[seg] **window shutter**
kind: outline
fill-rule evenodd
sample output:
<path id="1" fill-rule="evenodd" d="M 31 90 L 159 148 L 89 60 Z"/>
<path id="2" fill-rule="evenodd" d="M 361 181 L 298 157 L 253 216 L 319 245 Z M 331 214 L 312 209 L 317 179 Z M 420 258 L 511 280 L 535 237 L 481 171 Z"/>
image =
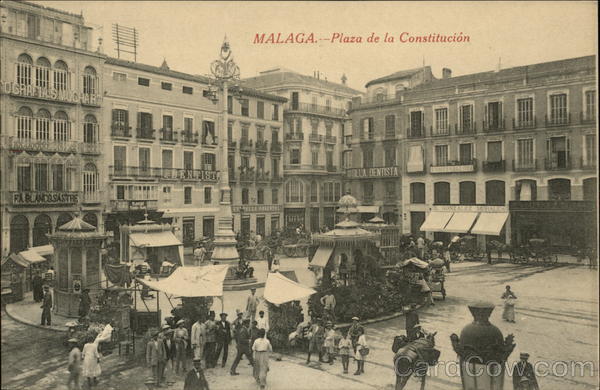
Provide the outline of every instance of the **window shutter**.
<path id="1" fill-rule="evenodd" d="M 566 137 L 566 152 L 567 166 L 570 166 L 570 138 L 568 137 Z"/>
<path id="2" fill-rule="evenodd" d="M 138 128 L 142 128 L 142 114 L 143 113 L 139 112 L 137 114 L 137 126 Z"/>
<path id="3" fill-rule="evenodd" d="M 129 125 L 129 111 L 125 110 L 123 110 L 125 121 L 125 127 L 128 127 Z"/>
<path id="4" fill-rule="evenodd" d="M 553 157 L 551 151 L 551 141 L 552 140 L 548 139 L 546 141 L 546 158 L 549 162 L 553 160 Z"/>
<path id="5" fill-rule="evenodd" d="M 373 133 L 374 131 L 374 122 L 373 118 L 369 118 L 369 132 Z"/>
<path id="6" fill-rule="evenodd" d="M 113 109 L 112 112 L 112 122 L 115 123 L 117 121 L 118 117 L 118 111 L 115 109 Z"/>

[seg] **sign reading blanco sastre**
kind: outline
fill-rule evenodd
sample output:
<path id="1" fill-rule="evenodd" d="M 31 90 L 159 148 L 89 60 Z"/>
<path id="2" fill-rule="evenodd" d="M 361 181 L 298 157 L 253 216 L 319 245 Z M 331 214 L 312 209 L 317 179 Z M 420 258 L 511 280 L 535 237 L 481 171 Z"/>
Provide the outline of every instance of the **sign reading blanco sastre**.
<path id="1" fill-rule="evenodd" d="M 387 167 L 365 168 L 351 168 L 346 171 L 348 177 L 353 178 L 359 178 L 382 177 L 398 177 L 399 175 L 398 167 Z"/>
<path id="2" fill-rule="evenodd" d="M 53 204 L 74 204 L 78 202 L 78 194 L 74 192 L 16 192 L 12 194 L 12 205 L 30 205 Z"/>
<path id="3" fill-rule="evenodd" d="M 72 90 L 50 88 L 37 86 L 33 85 L 19 84 L 15 82 L 0 82 L 0 91 L 5 94 L 11 94 L 17 96 L 43 99 L 59 101 L 71 103 L 77 103 L 95 105 L 100 105 L 100 95 L 94 94 L 87 94 Z"/>

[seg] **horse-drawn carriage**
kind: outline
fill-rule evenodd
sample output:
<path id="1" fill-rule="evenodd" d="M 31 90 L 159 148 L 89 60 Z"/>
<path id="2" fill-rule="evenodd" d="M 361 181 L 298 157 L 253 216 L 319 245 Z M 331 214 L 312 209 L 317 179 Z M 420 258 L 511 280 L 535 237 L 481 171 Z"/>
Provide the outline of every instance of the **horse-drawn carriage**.
<path id="1" fill-rule="evenodd" d="M 533 263 L 535 264 L 550 265 L 558 263 L 558 257 L 553 251 L 547 240 L 536 238 L 529 239 L 529 245 L 524 245 L 507 249 L 509 249 L 511 262 L 517 264 L 526 264 Z"/>
<path id="2" fill-rule="evenodd" d="M 430 269 L 429 279 L 428 283 L 432 293 L 440 293 L 444 301 L 446 296 L 446 291 L 444 286 L 445 278 L 444 265 L 445 267 L 445 261 L 439 258 L 433 260 L 429 263 Z"/>

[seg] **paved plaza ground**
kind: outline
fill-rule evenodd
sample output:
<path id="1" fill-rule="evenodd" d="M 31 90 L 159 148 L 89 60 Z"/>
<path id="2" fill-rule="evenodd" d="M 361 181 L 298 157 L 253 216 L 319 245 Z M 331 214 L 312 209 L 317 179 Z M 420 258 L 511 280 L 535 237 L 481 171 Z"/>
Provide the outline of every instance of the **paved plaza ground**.
<path id="1" fill-rule="evenodd" d="M 447 279 L 448 298 L 420 311 L 421 321 L 427 330 L 437 331 L 436 342 L 441 352 L 439 369 L 427 379 L 427 389 L 460 389 L 460 378 L 445 372 L 443 364 L 456 361 L 456 356 L 451 347 L 449 337 L 451 333 L 459 333 L 464 326 L 473 320 L 466 305 L 477 300 L 491 301 L 497 305 L 490 319 L 506 335 L 513 332 L 517 346 L 508 363 L 517 361 L 520 352 L 530 352 L 532 362 L 545 361 L 556 366 L 556 362 L 591 361 L 598 370 L 598 272 L 573 264 L 550 267 L 503 264 L 462 263 L 456 264 Z M 393 336 L 404 333 L 404 317 L 399 317 L 366 326 L 366 336 L 372 350 L 365 368 L 366 374 L 361 376 L 343 375 L 340 362 L 333 365 L 313 363 L 308 367 L 304 362 L 306 356 L 299 354 L 283 356 L 281 361 L 272 360 L 268 389 L 391 389 L 395 379 L 392 364 L 391 344 Z M 9 318 L 2 313 L 2 389 L 65 389 L 67 352 L 61 344 L 62 337 L 59 333 L 24 325 Z M 98 389 L 145 389 L 143 382 L 149 373 L 146 368 L 137 366 L 114 353 L 103 360 L 103 374 Z M 586 370 L 583 375 L 563 375 L 560 363 L 558 373 L 538 379 L 541 389 L 598 389 L 598 373 Z M 249 366 L 244 362 L 240 366 L 240 377 L 228 376 L 228 367 L 208 370 L 207 377 L 212 389 L 256 389 Z M 511 324 L 501 321 L 502 304 L 500 297 L 506 284 L 510 284 L 518 297 L 516 324 Z M 282 259 L 281 270 L 295 270 L 300 282 L 309 285 L 314 283 L 305 259 Z M 236 308 L 243 308 L 246 292 L 227 292 L 224 300 L 226 312 L 233 314 Z M 266 277 L 266 266 L 264 262 L 254 262 L 259 281 Z M 182 389 L 182 379 L 169 375 L 175 383 L 171 388 Z M 420 384 L 412 379 L 405 389 L 419 389 Z M 170 308 L 167 300 L 161 298 L 161 307 L 165 304 Z M 506 390 L 513 386 L 507 377 Z M 220 311 L 220 302 L 215 301 L 215 308 Z"/>

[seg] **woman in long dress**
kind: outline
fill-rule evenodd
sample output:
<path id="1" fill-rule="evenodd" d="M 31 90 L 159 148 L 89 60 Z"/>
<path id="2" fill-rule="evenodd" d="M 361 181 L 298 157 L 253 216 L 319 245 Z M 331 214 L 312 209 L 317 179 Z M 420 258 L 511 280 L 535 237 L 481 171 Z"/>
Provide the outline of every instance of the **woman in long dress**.
<path id="1" fill-rule="evenodd" d="M 87 378 L 88 386 L 90 387 L 97 384 L 97 378 L 101 373 L 100 358 L 100 354 L 98 351 L 98 344 L 92 339 L 88 339 L 86 344 L 84 346 L 82 353 L 83 364 L 82 367 L 82 373 L 83 377 Z"/>
<path id="2" fill-rule="evenodd" d="M 510 286 L 506 286 L 506 289 L 500 298 L 504 300 L 504 308 L 502 316 L 503 320 L 514 323 L 515 321 L 515 301 L 517 298 L 515 294 L 511 290 Z"/>
<path id="3" fill-rule="evenodd" d="M 253 374 L 256 381 L 260 386 L 261 389 L 266 389 L 266 384 L 267 374 L 269 370 L 269 360 L 270 352 L 272 352 L 272 347 L 269 340 L 265 336 L 266 334 L 265 329 L 259 329 L 258 333 L 258 337 L 254 342 L 252 348 L 254 360 L 254 367 Z"/>
<path id="4" fill-rule="evenodd" d="M 359 336 L 356 346 L 355 359 L 357 363 L 357 369 L 354 375 L 359 375 L 364 373 L 364 366 L 366 355 L 363 351 L 361 354 L 361 350 L 368 348 L 368 347 L 364 333 L 364 328 L 358 328 Z"/>

